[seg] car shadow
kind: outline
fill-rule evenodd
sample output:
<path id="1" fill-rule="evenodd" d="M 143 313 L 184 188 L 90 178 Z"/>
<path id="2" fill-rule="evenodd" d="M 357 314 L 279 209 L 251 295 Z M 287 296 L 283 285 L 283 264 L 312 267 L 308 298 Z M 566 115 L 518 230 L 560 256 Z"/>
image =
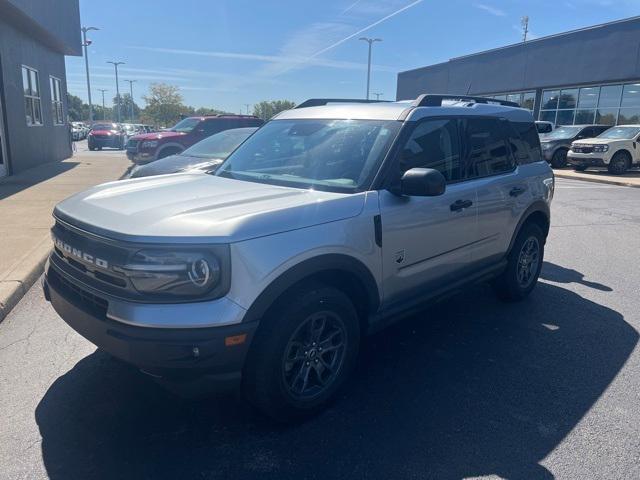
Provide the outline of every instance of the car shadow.
<path id="1" fill-rule="evenodd" d="M 8 198 L 29 188 L 66 172 L 76 167 L 80 162 L 66 160 L 68 161 L 55 161 L 46 163 L 0 179 L 0 200 Z"/>
<path id="2" fill-rule="evenodd" d="M 575 283 L 580 284 L 591 288 L 605 292 L 613 292 L 612 288 L 602 284 L 585 280 L 585 275 L 575 270 L 564 267 L 548 262 L 544 262 L 540 277 L 547 280 L 558 283 L 566 283 L 564 284 Z"/>
<path id="3" fill-rule="evenodd" d="M 638 335 L 619 313 L 556 285 L 541 282 L 528 300 L 519 304 L 503 304 L 495 300 L 488 286 L 476 287 L 365 340 L 360 361 L 349 387 L 328 410 L 303 423 L 290 426 L 273 425 L 235 397 L 189 401 L 171 395 L 134 370 L 99 351 L 86 357 L 53 383 L 39 403 L 35 414 L 42 438 L 42 453 L 47 472 L 51 479 L 98 478 L 299 478 L 422 478 L 457 479 L 493 474 L 510 479 L 546 479 L 554 476 L 540 464 L 589 411 L 621 369 L 638 341 Z"/>

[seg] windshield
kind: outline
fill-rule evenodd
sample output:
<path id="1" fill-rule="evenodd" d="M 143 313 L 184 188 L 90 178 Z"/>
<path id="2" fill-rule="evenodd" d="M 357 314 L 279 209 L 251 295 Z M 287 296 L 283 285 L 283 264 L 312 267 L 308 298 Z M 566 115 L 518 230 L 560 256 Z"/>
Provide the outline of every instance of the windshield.
<path id="1" fill-rule="evenodd" d="M 582 129 L 582 127 L 559 127 L 548 134 L 544 135 L 544 140 L 550 140 L 567 139 L 575 137 Z"/>
<path id="2" fill-rule="evenodd" d="M 610 139 L 631 139 L 636 137 L 640 132 L 640 127 L 626 127 L 615 127 L 608 130 L 598 136 L 597 138 Z"/>
<path id="3" fill-rule="evenodd" d="M 187 133 L 192 131 L 200 122 L 200 119 L 196 118 L 186 118 L 178 123 L 170 129 L 170 131 Z"/>
<path id="4" fill-rule="evenodd" d="M 303 188 L 345 192 L 355 192 L 367 186 L 399 130 L 400 122 L 372 120 L 315 120 L 277 120 L 269 122 L 239 147 L 218 170 L 217 175 L 242 180 Z"/>
<path id="5" fill-rule="evenodd" d="M 255 128 L 243 128 L 241 129 L 234 129 L 221 132 L 205 139 L 197 143 L 183 152 L 182 155 L 203 158 L 214 158 L 225 159 L 233 150 L 256 130 Z"/>
<path id="6" fill-rule="evenodd" d="M 92 130 L 113 130 L 117 129 L 115 125 L 113 124 L 95 124 L 92 126 Z"/>

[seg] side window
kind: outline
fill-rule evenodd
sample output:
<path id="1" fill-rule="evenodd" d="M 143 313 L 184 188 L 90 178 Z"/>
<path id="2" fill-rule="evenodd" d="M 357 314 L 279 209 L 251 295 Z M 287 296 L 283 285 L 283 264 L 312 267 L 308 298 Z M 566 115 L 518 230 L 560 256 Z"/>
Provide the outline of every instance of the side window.
<path id="1" fill-rule="evenodd" d="M 400 166 L 401 174 L 412 168 L 430 168 L 438 170 L 442 173 L 448 182 L 453 182 L 461 180 L 461 159 L 457 121 L 449 119 L 424 120 L 416 126 L 401 153 Z"/>
<path id="2" fill-rule="evenodd" d="M 507 145 L 506 136 L 510 124 L 506 121 L 495 118 L 470 118 L 464 121 L 465 127 L 464 138 L 466 146 L 465 173 L 465 179 L 479 178 L 509 172 L 515 168 L 515 162 Z"/>
<path id="3" fill-rule="evenodd" d="M 527 122 L 509 122 L 510 126 L 514 131 L 510 136 L 510 142 L 513 153 L 519 165 L 538 162 L 542 160 L 540 140 L 535 124 Z"/>
<path id="4" fill-rule="evenodd" d="M 204 120 L 202 127 L 205 134 L 209 136 L 224 130 L 223 125 L 224 120 L 219 120 Z"/>

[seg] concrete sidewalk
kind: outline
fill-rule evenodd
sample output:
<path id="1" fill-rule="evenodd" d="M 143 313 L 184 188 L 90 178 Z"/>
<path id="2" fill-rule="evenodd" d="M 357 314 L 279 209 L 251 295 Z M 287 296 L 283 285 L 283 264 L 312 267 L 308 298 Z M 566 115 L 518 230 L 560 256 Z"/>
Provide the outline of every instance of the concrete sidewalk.
<path id="1" fill-rule="evenodd" d="M 632 170 L 623 175 L 611 175 L 605 170 L 589 170 L 585 172 L 579 172 L 569 169 L 554 169 L 554 173 L 556 177 L 599 183 L 640 188 L 640 171 L 636 170 Z"/>
<path id="2" fill-rule="evenodd" d="M 42 273 L 44 263 L 51 248 L 50 231 L 53 222 L 51 214 L 54 207 L 58 202 L 69 196 L 90 186 L 119 178 L 130 164 L 123 152 L 80 152 L 68 160 L 46 164 L 7 178 L 0 180 L 0 268 L 0 321 L 5 317 Z"/>

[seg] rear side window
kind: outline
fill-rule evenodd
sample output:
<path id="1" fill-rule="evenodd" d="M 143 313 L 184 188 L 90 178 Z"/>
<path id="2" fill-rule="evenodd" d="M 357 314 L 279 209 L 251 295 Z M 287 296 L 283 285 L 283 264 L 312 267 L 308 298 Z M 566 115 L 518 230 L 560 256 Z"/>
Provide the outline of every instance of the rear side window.
<path id="1" fill-rule="evenodd" d="M 401 174 L 412 168 L 431 168 L 440 171 L 449 183 L 461 180 L 461 159 L 457 121 L 449 119 L 434 119 L 423 121 L 417 125 L 401 152 L 400 166 Z"/>
<path id="2" fill-rule="evenodd" d="M 511 147 L 519 165 L 538 162 L 542 160 L 541 152 L 540 139 L 535 124 L 528 122 L 508 122 L 514 131 L 509 135 Z"/>
<path id="3" fill-rule="evenodd" d="M 496 118 L 469 118 L 463 121 L 464 128 L 463 135 L 466 150 L 464 170 L 464 178 L 469 179 L 485 177 L 510 172 L 515 169 L 515 162 L 507 143 L 507 133 L 509 129 L 509 125 L 507 121 Z"/>

